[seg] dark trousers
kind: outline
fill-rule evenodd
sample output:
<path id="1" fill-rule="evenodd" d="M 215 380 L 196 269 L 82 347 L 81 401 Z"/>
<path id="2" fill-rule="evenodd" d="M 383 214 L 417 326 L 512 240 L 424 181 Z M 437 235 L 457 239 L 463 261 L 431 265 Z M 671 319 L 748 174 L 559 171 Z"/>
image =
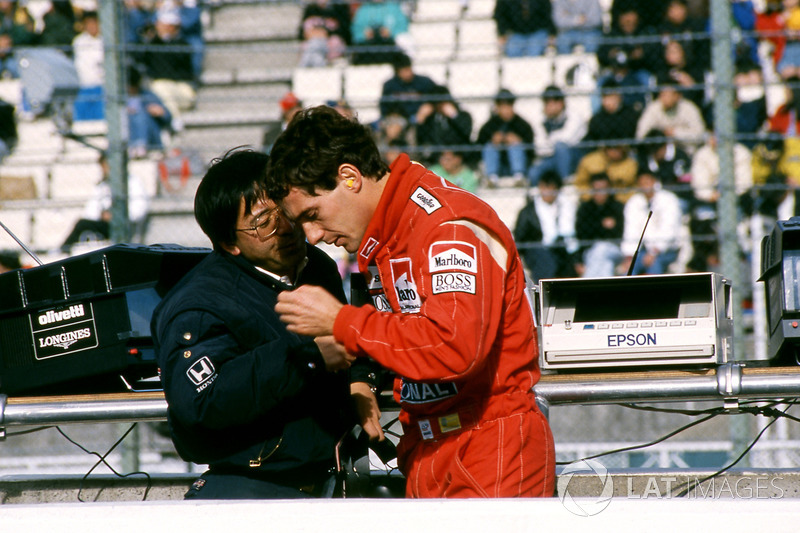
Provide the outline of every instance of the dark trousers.
<path id="1" fill-rule="evenodd" d="M 234 474 L 223 474 L 207 471 L 195 482 L 183 498 L 188 499 L 282 499 L 298 499 L 322 497 L 332 497 L 334 491 L 336 478 L 332 476 L 312 487 L 302 489 L 274 483 L 266 480 L 252 478 Z"/>

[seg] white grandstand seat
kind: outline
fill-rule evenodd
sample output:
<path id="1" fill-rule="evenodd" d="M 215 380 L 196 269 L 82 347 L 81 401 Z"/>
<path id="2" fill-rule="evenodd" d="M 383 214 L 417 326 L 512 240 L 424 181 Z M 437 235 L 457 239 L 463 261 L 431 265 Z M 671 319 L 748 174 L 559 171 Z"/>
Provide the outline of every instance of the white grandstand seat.
<path id="1" fill-rule="evenodd" d="M 456 43 L 456 21 L 448 22 L 412 22 L 409 26 L 409 33 L 411 34 L 415 50 L 413 59 L 415 63 L 429 61 L 447 61 L 451 59 L 455 51 Z"/>
<path id="2" fill-rule="evenodd" d="M 133 160 L 128 163 L 129 174 L 134 175 L 141 181 L 144 186 L 145 190 L 150 197 L 156 196 L 158 189 L 159 174 L 158 171 L 158 162 L 146 159 L 141 160 Z"/>
<path id="3" fill-rule="evenodd" d="M 592 107 L 591 96 L 587 94 L 571 95 L 567 94 L 565 101 L 567 108 L 581 116 L 587 122 L 592 118 Z"/>
<path id="4" fill-rule="evenodd" d="M 387 64 L 381 64 L 379 65 L 367 65 L 347 66 L 344 71 L 344 97 L 352 107 L 359 108 L 377 104 L 380 98 L 384 83 L 394 75 L 393 68 Z"/>
<path id="5" fill-rule="evenodd" d="M 498 58 L 500 55 L 500 48 L 496 31 L 496 24 L 494 20 L 463 20 L 459 23 L 458 30 L 458 36 L 457 57 L 460 59 L 475 58 Z"/>
<path id="6" fill-rule="evenodd" d="M 438 21 L 455 20 L 459 18 L 463 9 L 463 5 L 462 0 L 417 0 L 415 8 L 412 17 L 414 21 Z"/>
<path id="7" fill-rule="evenodd" d="M 102 170 L 97 162 L 91 163 L 57 163 L 52 166 L 51 170 L 50 193 L 52 199 L 75 200 L 85 200 L 91 197 L 94 186 L 102 179 Z"/>
<path id="8" fill-rule="evenodd" d="M 448 86 L 452 95 L 457 99 L 480 97 L 492 98 L 496 95 L 500 86 L 500 75 L 498 62 L 493 60 L 486 61 L 459 61 L 450 63 L 449 70 Z"/>
<path id="9" fill-rule="evenodd" d="M 83 211 L 82 207 L 71 207 L 67 208 L 63 207 L 38 208 L 33 215 L 33 225 L 31 242 L 34 249 L 55 249 L 60 247 L 75 225 L 80 218 Z"/>
<path id="10" fill-rule="evenodd" d="M 447 63 L 443 62 L 430 62 L 426 63 L 415 63 L 413 67 L 414 72 L 418 74 L 427 76 L 437 83 L 446 86 L 448 82 L 448 77 L 447 73 L 448 67 Z"/>
<path id="11" fill-rule="evenodd" d="M 467 8 L 465 14 L 465 18 L 474 19 L 491 19 L 494 11 L 496 0 L 467 0 Z"/>
<path id="12" fill-rule="evenodd" d="M 362 106 L 357 109 L 357 116 L 360 123 L 365 124 L 371 124 L 377 122 L 380 118 L 380 108 L 376 105 L 371 106 L 367 105 L 368 106 Z"/>
<path id="13" fill-rule="evenodd" d="M 481 100 L 479 101 L 469 101 L 461 102 L 460 105 L 462 109 L 470 113 L 473 121 L 473 128 L 472 137 L 476 139 L 480 129 L 490 118 L 493 106 L 493 102 L 489 100 Z"/>
<path id="14" fill-rule="evenodd" d="M 48 180 L 49 169 L 47 165 L 27 165 L 7 164 L 5 161 L 0 167 L 0 177 L 17 177 L 17 178 L 32 177 L 36 187 L 36 193 L 38 198 L 47 198 L 49 194 L 49 178 Z"/>
<path id="15" fill-rule="evenodd" d="M 0 81 L 0 99 L 16 107 L 20 105 L 22 100 L 22 90 L 21 81 L 18 79 L 5 79 Z"/>
<path id="16" fill-rule="evenodd" d="M 544 121 L 543 103 L 541 99 L 537 97 L 533 98 L 527 97 L 517 99 L 514 105 L 515 112 L 527 121 L 532 125 Z"/>
<path id="17" fill-rule="evenodd" d="M 342 98 L 342 68 L 333 66 L 332 67 L 310 68 L 295 68 L 292 77 L 292 91 L 306 106 L 322 104 L 330 100 L 338 100 Z"/>
<path id="18" fill-rule="evenodd" d="M 6 206 L 0 215 L 0 219 L 21 241 L 27 245 L 31 244 L 32 230 L 32 216 L 30 211 L 26 209 L 10 209 Z M 8 233 L 0 229 L 0 249 L 9 250 L 17 250 L 22 251 L 20 247 Z"/>
<path id="19" fill-rule="evenodd" d="M 539 57 L 503 58 L 501 62 L 501 86 L 510 90 L 518 96 L 532 96 L 540 94 L 546 87 L 552 83 L 552 59 L 543 55 Z"/>
<path id="20" fill-rule="evenodd" d="M 22 121 L 17 124 L 18 136 L 18 143 L 11 157 L 26 159 L 41 161 L 52 160 L 63 150 L 63 138 L 57 133 L 55 125 L 53 121 L 48 119 L 41 119 L 29 122 Z"/>
<path id="21" fill-rule="evenodd" d="M 591 91 L 596 88 L 599 69 L 599 65 L 596 54 L 567 54 L 556 56 L 554 60 L 553 79 L 554 84 L 564 89 L 571 88 L 576 90 Z"/>

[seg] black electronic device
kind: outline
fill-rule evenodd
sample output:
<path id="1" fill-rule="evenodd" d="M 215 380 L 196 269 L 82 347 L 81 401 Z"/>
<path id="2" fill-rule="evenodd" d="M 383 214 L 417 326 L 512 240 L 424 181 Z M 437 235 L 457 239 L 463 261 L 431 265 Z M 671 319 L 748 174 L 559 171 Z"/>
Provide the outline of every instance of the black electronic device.
<path id="1" fill-rule="evenodd" d="M 161 389 L 150 330 L 151 313 L 169 289 L 211 251 L 205 248 L 189 248 L 176 245 L 144 245 L 118 244 L 29 269 L 19 269 L 0 275 L 0 392 L 8 394 L 33 393 L 38 394 L 112 392 L 139 388 L 136 384 L 150 382 L 148 388 Z"/>
<path id="2" fill-rule="evenodd" d="M 800 217 L 793 217 L 788 220 L 777 221 L 771 233 L 762 240 L 761 255 L 761 275 L 758 281 L 764 281 L 767 286 L 765 290 L 769 339 L 768 344 L 768 356 L 772 365 L 800 365 Z"/>

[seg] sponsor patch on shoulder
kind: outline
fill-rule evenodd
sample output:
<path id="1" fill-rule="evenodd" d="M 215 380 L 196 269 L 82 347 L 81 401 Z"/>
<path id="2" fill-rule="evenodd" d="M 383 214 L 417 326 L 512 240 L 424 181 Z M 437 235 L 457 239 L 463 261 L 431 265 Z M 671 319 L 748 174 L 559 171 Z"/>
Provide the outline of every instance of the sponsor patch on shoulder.
<path id="1" fill-rule="evenodd" d="M 362 248 L 359 253 L 363 258 L 369 258 L 370 254 L 374 251 L 375 247 L 379 244 L 377 240 L 372 237 L 370 237 Z"/>
<path id="2" fill-rule="evenodd" d="M 429 250 L 429 268 L 430 272 L 452 271 L 456 270 L 474 273 L 478 273 L 476 247 L 472 244 L 460 241 L 437 241 L 432 244 Z"/>
<path id="3" fill-rule="evenodd" d="M 441 204 L 436 197 L 421 187 L 419 187 L 411 194 L 411 200 L 413 201 L 423 209 L 430 215 L 438 209 L 442 207 Z"/>

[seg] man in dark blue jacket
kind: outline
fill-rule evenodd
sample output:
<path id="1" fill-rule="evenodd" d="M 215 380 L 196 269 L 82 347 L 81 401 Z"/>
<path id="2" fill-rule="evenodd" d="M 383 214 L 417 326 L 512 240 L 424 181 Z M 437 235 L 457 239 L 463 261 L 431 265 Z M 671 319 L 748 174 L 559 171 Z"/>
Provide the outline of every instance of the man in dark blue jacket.
<path id="1" fill-rule="evenodd" d="M 195 218 L 214 245 L 214 251 L 176 285 L 154 312 L 152 327 L 168 408 L 169 428 L 178 453 L 186 460 L 210 467 L 194 484 L 185 497 L 211 499 L 330 497 L 334 488 L 335 445 L 357 420 L 350 397 L 347 369 L 354 358 L 331 338 L 311 338 L 289 333 L 274 311 L 278 293 L 303 284 L 321 285 L 345 302 L 340 276 L 333 260 L 320 250 L 306 244 L 302 229 L 291 224 L 276 205 L 265 196 L 261 184 L 269 157 L 262 153 L 239 149 L 214 162 L 199 186 L 195 199 Z M 373 410 L 371 422 L 364 425 L 368 434 L 382 438 L 374 395 L 366 400 Z M 357 389 L 360 395 L 371 395 L 369 385 Z"/>

